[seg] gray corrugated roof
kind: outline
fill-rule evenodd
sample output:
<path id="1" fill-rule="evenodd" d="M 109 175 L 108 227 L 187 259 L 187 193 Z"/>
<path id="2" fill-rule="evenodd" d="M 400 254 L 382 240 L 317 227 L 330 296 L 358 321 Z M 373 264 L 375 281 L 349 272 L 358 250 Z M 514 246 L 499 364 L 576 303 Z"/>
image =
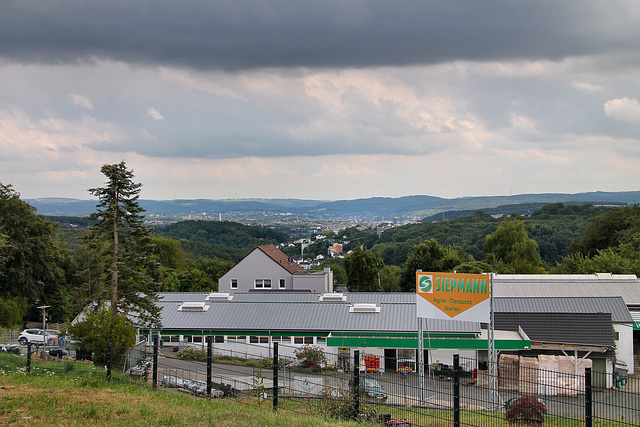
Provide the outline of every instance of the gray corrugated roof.
<path id="1" fill-rule="evenodd" d="M 493 283 L 494 288 L 493 295 L 499 297 L 529 296 L 534 297 L 566 297 L 577 296 L 596 297 L 621 296 L 625 302 L 627 306 L 640 306 L 640 280 L 634 275 L 615 275 L 598 273 L 586 275 L 513 275 L 499 274 L 494 276 Z"/>
<path id="2" fill-rule="evenodd" d="M 187 312 L 178 310 L 180 302 L 162 302 L 162 329 L 229 330 L 253 330 L 260 331 L 295 330 L 306 331 L 395 332 L 416 332 L 417 322 L 414 297 L 414 303 L 396 304 L 382 304 L 379 313 L 351 313 L 349 303 L 309 302 L 243 302 L 233 301 L 221 303 L 213 302 L 206 312 Z M 427 324 L 430 332 L 480 334 L 480 323 L 429 319 Z"/>
<path id="3" fill-rule="evenodd" d="M 496 313 L 495 322 L 495 328 L 505 330 L 516 330 L 521 327 L 532 342 L 583 345 L 606 347 L 614 347 L 614 342 L 611 316 L 607 313 Z"/>
<path id="4" fill-rule="evenodd" d="M 494 311 L 498 313 L 591 313 L 610 313 L 613 323 L 631 323 L 633 320 L 623 299 L 619 297 L 498 297 L 494 298 Z"/>
<path id="5" fill-rule="evenodd" d="M 233 301 L 238 302 L 318 302 L 323 293 L 299 292 L 293 292 L 265 291 L 263 292 L 237 293 L 233 294 Z M 415 303 L 417 294 L 413 293 L 353 292 L 343 294 L 346 298 L 346 302 L 334 301 L 338 303 L 377 303 L 381 304 L 386 303 Z"/>
<path id="6" fill-rule="evenodd" d="M 210 292 L 164 292 L 159 294 L 160 300 L 162 302 L 180 302 L 201 301 L 205 301 Z"/>

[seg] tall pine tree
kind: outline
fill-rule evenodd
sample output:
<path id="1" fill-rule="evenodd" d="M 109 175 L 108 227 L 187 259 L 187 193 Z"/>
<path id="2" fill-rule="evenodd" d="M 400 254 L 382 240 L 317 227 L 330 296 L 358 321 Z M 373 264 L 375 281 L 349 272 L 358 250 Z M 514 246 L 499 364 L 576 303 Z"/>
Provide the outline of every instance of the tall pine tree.
<path id="1" fill-rule="evenodd" d="M 138 201 L 141 184 L 133 182 L 133 171 L 128 170 L 124 161 L 117 164 L 103 165 L 101 172 L 108 178 L 103 187 L 89 189 L 89 192 L 100 199 L 97 207 L 98 211 L 90 215 L 89 219 L 96 221 L 85 236 L 85 240 L 93 250 L 95 264 L 102 266 L 86 278 L 94 285 L 99 283 L 103 299 L 110 299 L 113 313 L 135 313 L 141 326 L 158 326 L 159 316 L 157 285 L 152 278 L 152 271 L 156 268 L 152 255 L 152 240 L 150 231 L 144 223 L 144 209 L 140 206 Z"/>

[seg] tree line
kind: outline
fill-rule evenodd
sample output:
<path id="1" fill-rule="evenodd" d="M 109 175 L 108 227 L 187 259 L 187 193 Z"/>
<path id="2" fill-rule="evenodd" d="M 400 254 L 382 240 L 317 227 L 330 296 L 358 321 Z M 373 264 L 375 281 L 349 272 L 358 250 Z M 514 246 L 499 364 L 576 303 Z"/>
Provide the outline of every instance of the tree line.
<path id="1" fill-rule="evenodd" d="M 274 230 L 228 222 L 184 221 L 156 231 L 144 224 L 144 212 L 137 202 L 141 184 L 135 183 L 133 173 L 122 163 L 103 166 L 101 170 L 106 179 L 103 186 L 88 190 L 98 198 L 97 211 L 81 222 L 72 245 L 67 240 L 70 234 L 60 234 L 57 224 L 36 213 L 10 185 L 0 184 L 0 326 L 17 327 L 27 320 L 40 319 L 38 306 L 47 305 L 51 321 L 63 321 L 72 318 L 93 301 L 108 301 L 112 315 L 135 311 L 141 321 L 153 326 L 160 319 L 156 304 L 158 292 L 217 291 L 217 280 L 247 253 L 260 244 L 279 244 L 290 240 L 286 234 Z M 324 239 L 315 241 L 308 249 L 310 254 L 325 253 L 332 242 L 341 241 L 350 255 L 343 259 L 326 259 L 323 266 L 331 266 L 336 284 L 346 284 L 350 291 L 413 291 L 415 271 L 493 272 L 523 274 L 567 273 L 582 274 L 600 272 L 640 275 L 640 206 L 610 208 L 556 203 L 544 206 L 530 215 L 515 214 L 498 219 L 481 211 L 453 219 L 435 222 L 429 221 L 389 229 L 383 232 L 369 227 L 352 227 L 336 232 L 326 231 Z M 297 255 L 301 251 L 293 246 L 288 252 Z"/>

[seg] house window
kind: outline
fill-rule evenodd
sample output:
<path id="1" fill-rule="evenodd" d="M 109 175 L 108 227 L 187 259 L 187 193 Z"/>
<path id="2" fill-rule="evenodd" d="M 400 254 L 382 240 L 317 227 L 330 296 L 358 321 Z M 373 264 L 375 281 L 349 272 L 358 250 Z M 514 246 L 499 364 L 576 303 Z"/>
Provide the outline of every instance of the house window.
<path id="1" fill-rule="evenodd" d="M 215 335 L 213 339 L 214 343 L 224 343 L 224 336 L 222 335 Z"/>
<path id="2" fill-rule="evenodd" d="M 231 283 L 230 288 L 233 289 L 237 289 L 238 287 L 238 280 L 236 279 L 231 279 Z"/>
<path id="3" fill-rule="evenodd" d="M 230 343 L 246 343 L 246 336 L 227 336 L 227 342 Z"/>
<path id="4" fill-rule="evenodd" d="M 290 344 L 291 342 L 291 337 L 289 336 L 272 336 L 272 342 L 286 343 Z"/>
<path id="5" fill-rule="evenodd" d="M 614 331 L 613 333 L 614 337 L 614 340 L 617 341 L 620 339 L 619 334 L 619 332 L 618 331 Z"/>
<path id="6" fill-rule="evenodd" d="M 250 343 L 261 343 L 268 344 L 268 336 L 250 336 Z"/>
<path id="7" fill-rule="evenodd" d="M 280 278 L 279 281 L 279 287 L 280 289 L 284 289 L 286 286 L 286 282 L 284 278 Z"/>
<path id="8" fill-rule="evenodd" d="M 313 337 L 303 337 L 297 336 L 299 337 L 294 337 L 294 344 L 313 344 Z"/>
<path id="9" fill-rule="evenodd" d="M 269 289 L 271 288 L 271 279 L 255 279 L 255 288 L 260 289 L 264 288 Z"/>
<path id="10" fill-rule="evenodd" d="M 326 337 L 317 337 L 316 340 L 316 344 L 326 344 L 327 341 Z"/>

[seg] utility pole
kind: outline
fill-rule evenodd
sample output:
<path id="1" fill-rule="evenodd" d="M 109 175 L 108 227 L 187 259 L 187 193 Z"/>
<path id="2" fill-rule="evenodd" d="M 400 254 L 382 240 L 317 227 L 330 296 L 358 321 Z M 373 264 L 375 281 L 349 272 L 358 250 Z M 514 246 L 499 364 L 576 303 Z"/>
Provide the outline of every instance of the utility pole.
<path id="1" fill-rule="evenodd" d="M 46 309 L 50 307 L 51 306 L 40 306 L 36 308 L 43 310 L 42 311 L 42 322 L 43 342 L 43 356 L 46 352 L 46 336 L 47 338 L 46 329 Z"/>

